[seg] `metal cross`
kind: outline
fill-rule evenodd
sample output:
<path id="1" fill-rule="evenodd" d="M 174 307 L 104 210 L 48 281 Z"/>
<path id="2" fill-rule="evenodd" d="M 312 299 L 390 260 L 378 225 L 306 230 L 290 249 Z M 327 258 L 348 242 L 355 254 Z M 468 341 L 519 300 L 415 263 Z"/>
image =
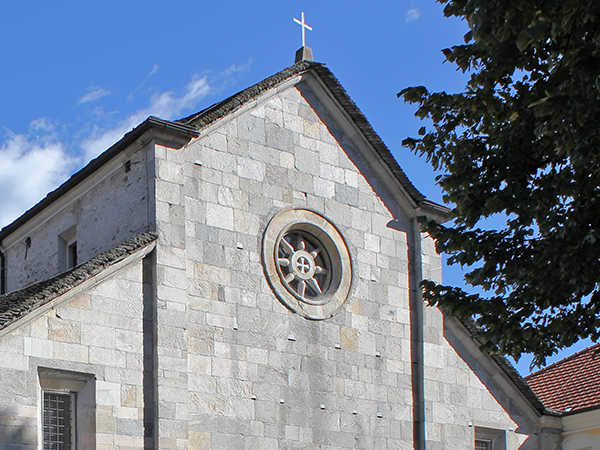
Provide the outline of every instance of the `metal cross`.
<path id="1" fill-rule="evenodd" d="M 304 47 L 306 46 L 305 37 L 305 32 L 307 28 L 310 31 L 312 31 L 312 27 L 311 27 L 305 23 L 304 11 L 301 14 L 301 20 L 294 18 L 294 21 L 302 27 L 302 46 Z"/>

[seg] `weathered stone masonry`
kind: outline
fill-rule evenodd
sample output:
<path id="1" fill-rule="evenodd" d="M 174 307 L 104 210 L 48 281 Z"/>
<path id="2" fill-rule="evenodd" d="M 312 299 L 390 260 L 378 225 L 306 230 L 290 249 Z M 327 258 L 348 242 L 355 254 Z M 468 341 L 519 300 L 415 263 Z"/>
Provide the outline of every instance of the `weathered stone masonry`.
<path id="1" fill-rule="evenodd" d="M 441 264 L 431 239 L 417 231 L 416 216 L 443 217 L 443 208 L 426 201 L 408 180 L 387 149 L 329 71 L 321 65 L 301 62 L 209 109 L 174 123 L 150 118 L 112 148 L 102 162 L 83 170 L 83 181 L 74 180 L 15 225 L 0 232 L 0 249 L 6 254 L 9 291 L 60 274 L 61 242 L 68 243 L 75 225 L 79 261 L 92 261 L 57 277 L 0 298 L 0 384 L 0 445 L 16 444 L 18 448 L 40 448 L 42 391 L 64 388 L 78 393 L 78 440 L 80 448 L 243 449 L 423 449 L 473 449 L 475 433 L 490 429 L 500 448 L 538 448 L 537 434 L 556 426 L 522 391 L 496 361 L 481 353 L 462 324 L 446 321 L 436 308 L 424 308 L 416 286 L 423 277 L 441 280 Z M 329 317 L 312 321 L 288 309 L 277 297 L 265 273 L 263 235 L 273 216 L 288 209 L 305 210 L 325 218 L 338 230 L 351 258 L 351 287 L 347 301 Z M 65 290 L 63 281 L 78 272 L 81 276 Z M 121 247 L 118 259 L 110 250 Z M 32 242 L 24 258 L 27 237 Z"/>

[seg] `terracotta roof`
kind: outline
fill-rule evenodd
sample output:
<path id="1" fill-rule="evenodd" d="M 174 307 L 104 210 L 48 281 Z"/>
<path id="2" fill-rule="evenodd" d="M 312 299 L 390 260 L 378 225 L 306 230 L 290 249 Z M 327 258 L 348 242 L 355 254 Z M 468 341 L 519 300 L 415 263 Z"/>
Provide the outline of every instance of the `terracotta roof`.
<path id="1" fill-rule="evenodd" d="M 330 70 L 321 63 L 301 61 L 258 83 L 226 99 L 190 116 L 176 121 L 177 123 L 200 130 L 206 127 L 215 121 L 235 111 L 268 90 L 275 88 L 287 80 L 304 73 L 312 71 L 318 76 L 331 93 L 335 99 L 350 117 L 385 163 L 415 203 L 420 206 L 437 208 L 443 214 L 449 212 L 447 208 L 427 201 L 425 196 L 412 184 L 389 150 L 363 114 Z"/>
<path id="2" fill-rule="evenodd" d="M 525 379 L 547 408 L 560 411 L 565 415 L 592 409 L 600 408 L 600 343 L 599 343 L 525 377 Z"/>
<path id="3" fill-rule="evenodd" d="M 0 297 L 0 330 L 6 327 L 31 312 L 63 294 L 106 269 L 153 242 L 158 236 L 154 233 L 149 232 L 138 235 L 113 249 L 101 254 L 82 264 L 68 271 L 49 279 L 29 286 L 21 290 L 5 294 Z"/>

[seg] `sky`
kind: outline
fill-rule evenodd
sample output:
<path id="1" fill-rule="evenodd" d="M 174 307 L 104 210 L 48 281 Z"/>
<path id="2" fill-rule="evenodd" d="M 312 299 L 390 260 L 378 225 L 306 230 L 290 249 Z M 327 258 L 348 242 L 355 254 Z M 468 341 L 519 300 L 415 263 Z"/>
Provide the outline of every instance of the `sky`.
<path id="1" fill-rule="evenodd" d="M 431 91 L 460 92 L 468 77 L 445 61 L 441 49 L 462 43 L 468 29 L 465 21 L 443 17 L 443 7 L 432 0 L 312 1 L 181 1 L 129 0 L 77 1 L 65 0 L 54 2 L 26 0 L 0 3 L 0 224 L 0 228 L 8 224 L 150 115 L 175 120 L 200 110 L 293 64 L 295 51 L 301 46 L 301 28 L 294 21 L 304 10 L 306 23 L 314 29 L 306 34 L 307 45 L 313 48 L 315 61 L 327 64 L 382 138 L 416 187 L 431 200 L 442 203 L 441 189 L 435 184 L 435 175 L 428 163 L 401 146 L 401 141 L 426 124 L 414 117 L 415 107 L 395 97 L 405 86 L 424 85 Z M 462 285 L 460 269 L 445 267 L 444 283 Z M 549 364 L 587 346 L 587 341 L 548 360 Z M 529 373 L 529 360 L 525 356 L 516 367 L 522 375 Z"/>

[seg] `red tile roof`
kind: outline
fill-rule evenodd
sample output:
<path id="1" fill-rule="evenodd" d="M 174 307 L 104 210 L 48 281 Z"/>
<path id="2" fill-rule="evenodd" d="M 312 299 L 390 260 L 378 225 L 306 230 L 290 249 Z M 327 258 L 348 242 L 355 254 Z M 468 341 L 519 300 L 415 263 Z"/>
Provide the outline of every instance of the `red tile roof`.
<path id="1" fill-rule="evenodd" d="M 547 408 L 570 413 L 581 410 L 600 408 L 600 342 L 575 354 L 538 371 L 524 378 Z"/>

